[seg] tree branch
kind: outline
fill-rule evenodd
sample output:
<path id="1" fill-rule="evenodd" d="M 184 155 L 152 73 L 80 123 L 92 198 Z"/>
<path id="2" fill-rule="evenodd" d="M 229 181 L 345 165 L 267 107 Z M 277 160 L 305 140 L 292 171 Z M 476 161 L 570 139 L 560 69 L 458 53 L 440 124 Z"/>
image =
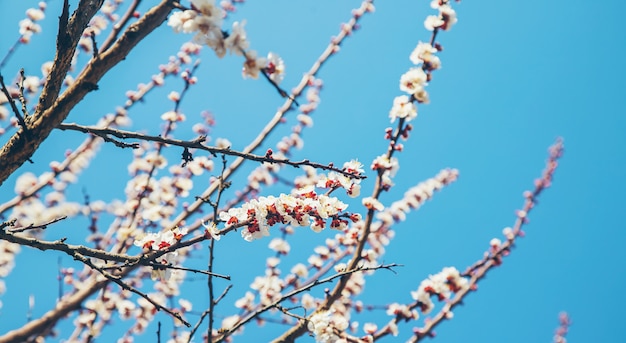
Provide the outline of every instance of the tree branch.
<path id="1" fill-rule="evenodd" d="M 68 4 L 66 0 L 63 13 L 61 17 L 57 47 L 58 51 L 46 84 L 41 94 L 39 104 L 35 112 L 26 123 L 31 134 L 29 139 L 24 135 L 22 129 L 13 135 L 0 151 L 0 185 L 33 154 L 54 128 L 58 126 L 68 115 L 71 110 L 84 98 L 87 93 L 96 89 L 98 81 L 112 68 L 125 58 L 138 43 L 150 33 L 164 22 L 173 7 L 172 3 L 179 0 L 162 0 L 161 3 L 152 8 L 140 19 L 129 27 L 119 39 L 107 50 L 99 54 L 99 59 L 92 59 L 85 67 L 74 83 L 59 97 L 58 94 L 62 83 L 69 68 L 74 51 L 82 33 L 90 20 L 102 4 L 103 0 L 80 1 L 78 8 L 66 24 Z"/>
<path id="2" fill-rule="evenodd" d="M 202 143 L 206 140 L 206 136 L 200 136 L 190 141 L 186 141 L 158 136 L 153 136 L 130 131 L 108 128 L 101 128 L 89 126 L 84 126 L 73 123 L 62 123 L 57 128 L 61 130 L 69 130 L 90 133 L 102 138 L 106 141 L 112 141 L 109 135 L 119 138 L 124 139 L 132 138 L 146 141 L 150 141 L 182 147 L 189 149 L 197 149 L 206 151 L 214 155 L 219 154 L 240 157 L 248 160 L 266 163 L 280 163 L 289 165 L 297 168 L 301 166 L 310 166 L 319 169 L 333 171 L 354 179 L 365 179 L 366 175 L 356 175 L 339 168 L 314 162 L 308 160 L 296 161 L 292 161 L 286 158 L 274 158 L 269 155 L 260 155 L 232 150 L 229 148 L 220 148 L 207 146 Z M 113 141 L 116 145 L 122 143 Z M 133 144 L 126 144 L 129 146 L 136 146 Z"/>
<path id="3" fill-rule="evenodd" d="M 547 188 L 551 185 L 552 178 L 558 164 L 558 159 L 563 155 L 563 144 L 560 137 L 549 150 L 550 154 L 544 170 L 541 177 L 535 181 L 535 187 L 533 191 L 527 192 L 526 199 L 522 210 L 518 211 L 518 216 L 512 229 L 511 234 L 507 237 L 507 241 L 498 246 L 496 250 L 480 261 L 470 267 L 461 275 L 470 277 L 469 283 L 469 287 L 463 289 L 456 293 L 455 297 L 444 305 L 442 309 L 421 328 L 415 330 L 415 335 L 407 342 L 417 342 L 426 337 L 431 335 L 435 327 L 445 321 L 449 312 L 454 308 L 462 303 L 466 296 L 472 291 L 476 289 L 479 281 L 484 278 L 491 269 L 502 264 L 502 258 L 508 254 L 514 245 L 516 238 L 522 235 L 522 226 L 527 223 L 527 215 L 533 208 L 536 203 L 536 198 Z"/>

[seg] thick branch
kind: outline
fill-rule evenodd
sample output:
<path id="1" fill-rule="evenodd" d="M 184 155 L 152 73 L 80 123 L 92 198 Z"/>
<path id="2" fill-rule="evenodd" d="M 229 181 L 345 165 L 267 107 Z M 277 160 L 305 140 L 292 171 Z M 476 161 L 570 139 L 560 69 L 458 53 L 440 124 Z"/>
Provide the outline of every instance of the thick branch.
<path id="1" fill-rule="evenodd" d="M 125 58 L 134 47 L 145 37 L 164 22 L 177 0 L 162 0 L 161 3 L 151 9 L 140 19 L 129 27 L 113 46 L 88 63 L 76 80 L 62 95 L 57 98 L 59 90 L 68 68 L 78 40 L 90 19 L 99 7 L 103 0 L 96 1 L 81 1 L 77 10 L 67 25 L 67 29 L 60 31 L 59 40 L 59 47 L 64 47 L 72 52 L 68 53 L 63 50 L 56 55 L 54 65 L 40 99 L 40 103 L 34 115 L 28 118 L 27 125 L 30 134 L 26 137 L 21 129 L 0 149 L 0 185 L 20 166 L 31 157 L 42 142 L 47 138 L 51 131 L 65 119 L 74 106 L 78 104 L 88 92 L 97 89 L 97 83 L 108 71 Z M 61 26 L 65 22 L 61 16 Z"/>

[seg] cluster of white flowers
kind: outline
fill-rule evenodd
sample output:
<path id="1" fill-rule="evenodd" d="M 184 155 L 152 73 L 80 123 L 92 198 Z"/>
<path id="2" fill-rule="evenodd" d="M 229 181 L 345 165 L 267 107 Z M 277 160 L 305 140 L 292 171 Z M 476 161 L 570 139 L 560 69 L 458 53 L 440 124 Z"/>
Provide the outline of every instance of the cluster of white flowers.
<path id="1" fill-rule="evenodd" d="M 430 275 L 428 279 L 422 281 L 420 285 L 416 291 L 411 291 L 411 297 L 420 303 L 418 305 L 422 313 L 427 314 L 433 309 L 435 305 L 431 299 L 432 296 L 437 296 L 438 300 L 442 301 L 450 298 L 452 294 L 469 287 L 469 281 L 465 278 L 460 276 L 459 271 L 453 267 L 446 267 L 439 273 L 434 275 Z"/>
<path id="2" fill-rule="evenodd" d="M 143 250 L 150 251 L 164 250 L 180 241 L 188 232 L 187 228 L 180 228 L 176 227 L 175 229 L 162 232 L 150 233 L 145 234 L 141 237 L 139 237 L 134 241 L 134 245 L 142 248 Z M 155 279 L 167 280 L 172 277 L 172 270 L 168 268 L 164 269 L 156 268 L 152 270 L 152 279 L 157 280 Z M 175 251 L 173 252 L 169 252 L 159 258 L 159 263 L 164 264 L 170 264 L 175 259 L 179 252 Z"/>
<path id="3" fill-rule="evenodd" d="M 420 102 L 428 102 L 428 95 L 424 88 L 427 84 L 428 76 L 422 68 L 414 67 L 401 76 L 400 83 L 400 90 L 412 95 Z M 407 120 L 413 119 L 418 113 L 407 113 Z M 409 111 L 405 106 L 397 111 L 403 114 L 402 110 Z M 396 101 L 394 101 L 394 106 L 396 106 Z M 398 101 L 400 106 L 402 102 Z M 396 99 L 403 97 L 396 97 Z M 405 95 L 404 98 L 408 98 Z M 405 100 L 404 102 L 409 102 Z"/>
<path id="4" fill-rule="evenodd" d="M 399 163 L 397 158 L 393 157 L 390 158 L 385 154 L 376 157 L 372 162 L 370 168 L 378 172 L 382 172 L 381 181 L 381 185 L 382 189 L 387 191 L 394 185 L 392 179 L 395 175 L 399 169 Z"/>
<path id="5" fill-rule="evenodd" d="M 267 65 L 266 70 L 269 75 L 271 80 L 278 84 L 283 80 L 285 71 L 285 67 L 284 62 L 280 56 L 273 52 L 269 52 L 267 59 Z"/>
<path id="6" fill-rule="evenodd" d="M 260 72 L 264 70 L 273 82 L 279 83 L 284 77 L 285 66 L 282 59 L 276 53 L 269 53 L 268 57 L 257 57 L 257 52 L 253 50 L 248 50 L 250 45 L 245 30 L 245 20 L 240 22 L 234 22 L 230 33 L 223 31 L 221 27 L 225 14 L 224 10 L 216 5 L 214 0 L 191 0 L 191 9 L 173 13 L 168 20 L 168 26 L 171 26 L 176 33 L 195 33 L 194 42 L 208 46 L 214 50 L 218 57 L 223 58 L 227 52 L 245 57 L 242 73 L 244 77 L 258 78 Z"/>
<path id="7" fill-rule="evenodd" d="M 6 287 L 3 278 L 7 277 L 15 266 L 15 259 L 16 255 L 20 252 L 20 245 L 2 240 L 0 240 L 0 295 L 6 292 Z M 0 310 L 2 307 L 2 301 L 0 301 Z"/>
<path id="8" fill-rule="evenodd" d="M 417 117 L 417 108 L 415 104 L 411 100 L 407 95 L 403 95 L 395 98 L 394 100 L 392 109 L 390 110 L 389 117 L 391 118 L 391 122 L 393 122 L 398 118 L 404 118 L 407 122 Z M 401 79 L 405 77 L 404 74 Z"/>
<path id="9" fill-rule="evenodd" d="M 76 182 L 80 173 L 88 166 L 91 160 L 96 154 L 97 150 L 102 143 L 101 141 L 90 141 L 82 145 L 62 163 L 55 161 L 50 162 L 50 171 L 37 176 L 33 173 L 27 172 L 18 177 L 15 184 L 16 197 L 11 201 L 13 205 L 10 217 L 17 219 L 15 225 L 21 227 L 44 223 L 65 216 L 72 217 L 80 214 L 84 215 L 94 210 L 93 206 L 86 206 L 82 203 L 67 201 L 65 192 L 69 185 Z M 30 196 L 49 186 L 52 190 L 44 196 Z M 25 233 L 32 236 L 38 233 L 30 230 Z M 12 207 L 2 209 L 8 210 Z"/>
<path id="10" fill-rule="evenodd" d="M 312 332 L 315 337 L 316 342 L 327 343 L 339 342 L 341 338 L 337 334 L 344 331 L 348 328 L 349 324 L 345 317 L 340 315 L 334 315 L 329 311 L 322 311 L 314 314 L 310 317 L 307 326 L 309 331 Z"/>
<path id="11" fill-rule="evenodd" d="M 362 203 L 368 210 L 381 211 L 385 209 L 384 205 L 377 199 L 373 197 L 366 197 L 362 199 Z"/>
<path id="12" fill-rule="evenodd" d="M 168 20 L 168 26 L 172 27 L 176 33 L 182 32 L 185 33 L 197 33 L 194 39 L 198 42 L 202 42 L 210 46 L 212 45 L 206 41 L 211 38 L 211 34 L 218 36 L 222 39 L 221 27 L 223 15 L 222 9 L 216 6 L 214 0 L 191 0 L 191 9 L 173 13 Z"/>
<path id="13" fill-rule="evenodd" d="M 431 77 L 431 71 L 441 68 L 441 61 L 435 54 L 438 50 L 429 43 L 419 42 L 416 47 L 410 55 L 410 60 L 418 67 L 414 67 L 401 76 L 400 85 L 401 90 L 411 95 L 412 99 L 410 99 L 406 96 L 397 97 L 396 99 L 400 104 L 410 102 L 413 98 L 419 103 L 429 103 L 429 96 L 425 89 Z M 407 110 L 407 105 L 401 108 L 392 109 L 392 113 L 397 115 L 391 117 L 393 122 L 396 117 L 405 117 L 409 120 L 414 118 L 417 114 L 417 109 L 415 112 Z M 394 100 L 394 108 L 398 106 Z"/>
<path id="14" fill-rule="evenodd" d="M 304 188 L 296 190 L 294 195 L 282 194 L 278 197 L 271 196 L 254 199 L 246 203 L 241 207 L 228 209 L 228 212 L 221 212 L 219 216 L 220 220 L 226 223 L 226 228 L 242 223 L 246 223 L 241 232 L 242 236 L 245 240 L 250 241 L 269 235 L 269 228 L 274 225 L 281 224 L 296 226 L 310 226 L 316 233 L 324 229 L 329 219 L 331 219 L 330 228 L 341 230 L 348 226 L 348 218 L 353 221 L 359 220 L 361 216 L 342 213 L 349 206 L 335 198 L 316 194 L 313 186 L 309 186 Z"/>
<path id="15" fill-rule="evenodd" d="M 282 294 L 281 293 L 285 286 L 284 282 L 273 270 L 271 267 L 264 276 L 257 276 L 253 282 L 250 287 L 254 290 L 259 294 L 260 303 L 265 306 L 269 305 L 277 301 L 281 298 Z"/>
<path id="16" fill-rule="evenodd" d="M 432 197 L 435 191 L 439 191 L 445 186 L 455 181 L 458 176 L 458 170 L 454 169 L 443 169 L 434 177 L 422 182 L 406 191 L 402 199 L 394 202 L 387 210 L 377 214 L 377 218 L 386 226 L 391 226 L 394 222 L 404 221 L 407 215 L 411 210 L 415 210 Z"/>
<path id="17" fill-rule="evenodd" d="M 457 21 L 456 12 L 451 8 L 449 0 L 432 0 L 431 3 L 431 7 L 439 11 L 439 15 L 432 15 L 428 16 L 424 23 L 424 25 L 429 31 L 433 31 L 435 29 L 449 30 Z"/>
<path id="18" fill-rule="evenodd" d="M 280 254 L 286 255 L 290 252 L 290 247 L 289 243 L 285 240 L 281 238 L 275 238 L 269 243 L 269 248 L 276 252 Z"/>
<path id="19" fill-rule="evenodd" d="M 329 172 L 328 175 L 321 175 L 316 184 L 317 187 L 331 189 L 344 188 L 348 196 L 354 198 L 360 195 L 361 186 L 360 185 L 361 179 L 349 177 L 343 174 L 335 172 Z M 362 164 L 356 160 L 352 160 L 343 164 L 343 170 L 354 175 L 362 175 L 364 172 Z"/>
<path id="20" fill-rule="evenodd" d="M 422 64 L 422 68 L 427 71 L 430 71 L 441 68 L 441 62 L 439 58 L 434 54 L 439 51 L 429 43 L 425 43 L 420 41 L 416 47 L 410 55 L 410 59 L 415 65 Z"/>
<path id="21" fill-rule="evenodd" d="M 30 42 L 32 35 L 41 32 L 41 26 L 35 22 L 45 19 L 45 14 L 44 12 L 47 6 L 45 2 L 42 1 L 38 3 L 38 8 L 29 8 L 26 12 L 27 17 L 19 22 L 19 32 L 21 36 L 19 41 L 22 43 L 26 43 Z"/>
<path id="22" fill-rule="evenodd" d="M 93 49 L 94 49 L 92 35 L 97 36 L 106 30 L 109 22 L 104 15 L 95 15 L 90 21 L 88 27 L 84 31 L 78 43 L 78 47 L 85 53 L 92 53 Z M 77 54 L 76 56 L 73 58 L 77 58 Z M 106 12 L 102 12 L 103 14 Z M 107 8 L 104 9 L 107 10 Z"/>
<path id="23" fill-rule="evenodd" d="M 169 225 L 169 219 L 175 212 L 181 198 L 187 197 L 194 184 L 193 178 L 213 169 L 213 161 L 204 156 L 197 156 L 184 167 L 173 165 L 168 168 L 170 175 L 157 178 L 149 176 L 152 168 L 164 169 L 168 163 L 166 158 L 155 151 L 147 151 L 147 143 L 140 148 L 134 150 L 135 157 L 128 167 L 129 173 L 134 176 L 128 181 L 126 188 L 127 201 L 119 214 L 132 213 L 141 205 L 140 212 L 142 219 L 153 222 L 157 222 L 164 226 Z"/>
<path id="24" fill-rule="evenodd" d="M 396 97 L 389 114 L 392 123 L 398 118 L 402 118 L 409 121 L 417 117 L 417 108 L 413 102 L 424 103 L 429 103 L 429 96 L 425 89 L 431 78 L 431 71 L 441 68 L 441 60 L 434 54 L 441 49 L 437 43 L 434 48 L 430 43 L 419 42 L 410 56 L 410 60 L 417 66 L 412 68 L 401 76 L 400 81 L 400 90 L 408 93 L 410 97 L 405 95 Z M 448 0 L 433 0 L 430 6 L 439 11 L 439 15 L 429 15 L 425 21 L 425 25 L 428 30 L 432 31 L 436 29 L 449 30 L 457 21 L 456 13 L 451 7 Z"/>
<path id="25" fill-rule="evenodd" d="M 419 318 L 419 313 L 415 310 L 410 308 L 409 306 L 397 303 L 391 303 L 387 308 L 386 313 L 391 316 L 398 316 L 404 319 L 410 319 L 415 320 Z"/>

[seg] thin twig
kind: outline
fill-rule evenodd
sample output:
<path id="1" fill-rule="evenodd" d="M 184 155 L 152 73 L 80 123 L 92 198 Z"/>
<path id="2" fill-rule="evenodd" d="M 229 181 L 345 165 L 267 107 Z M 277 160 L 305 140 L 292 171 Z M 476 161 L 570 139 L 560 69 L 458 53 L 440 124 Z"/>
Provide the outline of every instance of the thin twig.
<path id="1" fill-rule="evenodd" d="M 23 35 L 20 35 L 20 36 L 13 44 L 9 49 L 6 54 L 0 62 L 0 70 L 5 66 L 8 61 L 8 60 L 13 54 L 16 50 L 18 46 L 22 45 L 22 41 Z"/>
<path id="2" fill-rule="evenodd" d="M 74 123 L 62 123 L 56 127 L 61 130 L 70 130 L 93 134 L 106 139 L 111 135 L 123 139 L 137 139 L 146 141 L 150 141 L 177 146 L 190 149 L 197 149 L 209 152 L 214 155 L 219 154 L 234 156 L 248 160 L 264 163 L 279 163 L 289 165 L 298 168 L 301 166 L 310 166 L 317 169 L 332 171 L 354 179 L 365 179 L 366 175 L 356 175 L 331 165 L 312 162 L 308 160 L 296 161 L 292 161 L 287 158 L 276 158 L 266 155 L 257 155 L 244 151 L 231 150 L 230 148 L 220 148 L 208 146 L 201 144 L 206 140 L 206 136 L 202 135 L 190 141 L 186 141 L 158 136 L 154 136 L 143 134 L 137 132 L 108 128 L 103 128 L 79 125 Z"/>
<path id="3" fill-rule="evenodd" d="M 93 58 L 96 59 L 97 59 L 99 55 L 99 51 L 97 45 L 96 36 L 94 31 L 91 31 L 90 33 L 90 37 L 92 44 L 92 50 Z"/>
<path id="4" fill-rule="evenodd" d="M 211 311 L 211 309 L 206 309 L 201 315 L 201 316 L 198 321 L 194 326 L 190 333 L 187 343 L 190 343 L 194 335 L 199 328 L 202 323 L 204 319 Z M 226 287 L 220 296 L 216 299 L 214 300 L 215 304 L 219 303 L 227 294 L 233 286 L 232 284 Z"/>
<path id="5" fill-rule="evenodd" d="M 29 114 L 27 108 L 25 95 L 24 97 L 24 82 L 26 78 L 24 68 L 20 68 L 20 74 L 21 78 L 19 84 L 19 99 L 21 103 L 22 107 L 22 111 L 24 116 L 24 118 L 28 118 Z"/>
<path id="6" fill-rule="evenodd" d="M 231 277 L 228 275 L 220 274 L 209 271 L 188 268 L 175 266 L 173 265 L 157 263 L 154 262 L 150 264 L 150 266 L 158 268 L 162 268 L 179 270 L 188 271 L 193 273 L 197 273 L 207 275 L 212 277 L 216 277 L 228 280 L 231 280 Z"/>
<path id="7" fill-rule="evenodd" d="M 45 223 L 36 225 L 32 224 L 26 227 L 18 228 L 7 230 L 7 232 L 12 233 L 16 233 L 23 232 L 28 230 L 41 229 L 46 229 L 48 225 L 50 225 L 65 219 L 67 219 L 67 216 L 62 216 L 57 218 L 56 218 L 49 221 Z"/>
<path id="8" fill-rule="evenodd" d="M 4 82 L 4 80 L 2 75 L 0 72 L 0 84 L 2 91 L 7 99 L 15 115 L 18 120 L 18 122 L 26 133 L 28 129 L 24 119 L 15 103 L 14 99 L 12 98 L 10 93 Z"/>
<path id="9" fill-rule="evenodd" d="M 109 35 L 104 42 L 100 48 L 99 52 L 103 52 L 107 50 L 113 43 L 121 31 L 128 22 L 133 16 L 137 8 L 141 2 L 141 0 L 134 0 L 130 7 L 127 10 L 120 20 L 115 24 L 114 24 L 112 29 Z M 95 51 L 95 45 L 94 48 Z"/>
<path id="10" fill-rule="evenodd" d="M 181 315 L 180 313 L 175 312 L 151 299 L 148 295 L 140 291 L 134 287 L 124 282 L 118 277 L 111 274 L 99 267 L 93 264 L 90 259 L 76 252 L 73 256 L 76 260 L 78 260 L 84 264 L 97 271 L 106 278 L 120 286 L 122 289 L 127 290 L 140 296 L 145 299 L 149 302 L 158 310 L 162 310 L 175 318 L 179 320 L 188 327 L 191 327 L 191 324 L 186 321 Z"/>

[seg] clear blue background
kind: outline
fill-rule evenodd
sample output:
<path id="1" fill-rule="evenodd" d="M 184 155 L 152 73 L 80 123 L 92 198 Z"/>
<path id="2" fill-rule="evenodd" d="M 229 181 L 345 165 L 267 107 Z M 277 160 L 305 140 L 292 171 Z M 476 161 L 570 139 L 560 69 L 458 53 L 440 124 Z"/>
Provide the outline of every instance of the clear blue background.
<path id="1" fill-rule="evenodd" d="M 455 317 L 437 329 L 437 342 L 550 342 L 559 312 L 565 310 L 573 319 L 569 342 L 626 342 L 626 333 L 621 329 L 626 287 L 624 211 L 626 144 L 625 30 L 621 24 L 626 4 L 620 1 L 467 1 L 455 5 L 460 22 L 437 39 L 445 48 L 440 55 L 443 64 L 428 88 L 432 104 L 422 106 L 412 135 L 400 157 L 401 167 L 394 190 L 381 198 L 386 205 L 401 197 L 404 190 L 448 167 L 459 168 L 461 178 L 401 225 L 384 261 L 405 264 L 396 275 L 382 271 L 369 279 L 362 300 L 375 305 L 410 301 L 410 293 L 422 279 L 448 265 L 463 269 L 481 257 L 492 237 L 500 237 L 502 228 L 514 224 L 514 210 L 523 206 L 522 191 L 530 189 L 544 167 L 548 147 L 559 135 L 565 138 L 566 151 L 553 182 L 531 214 L 526 236 L 500 268 L 493 271 L 455 312 Z M 419 40 L 426 41 L 431 35 L 423 28 L 423 19 L 434 12 L 427 1 L 404 1 L 375 2 L 377 12 L 362 19 L 362 28 L 348 39 L 319 75 L 325 82 L 320 108 L 313 114 L 315 128 L 305 132 L 305 148 L 293 158 L 338 163 L 357 157 L 367 165 L 386 148 L 382 130 L 389 125 L 387 115 L 394 97 L 402 94 L 398 88 L 399 78 L 411 65 L 408 56 Z M 261 54 L 273 51 L 280 54 L 287 64 L 286 90 L 297 83 L 359 1 L 250 1 L 240 5 L 229 21 L 246 19 L 250 46 Z M 226 137 L 240 150 L 283 102 L 267 82 L 240 79 L 241 57 L 228 56 L 219 61 L 209 49 L 203 51 L 198 83 L 181 107 L 192 121 L 203 108 L 215 113 L 218 124 L 213 137 Z M 101 87 L 71 113 L 67 121 L 90 125 L 125 101 L 124 92 L 147 80 L 187 38 L 163 26 L 99 83 Z M 35 317 L 42 314 L 55 303 L 57 254 L 24 249 L 11 276 L 6 281 L 8 289 L 1 299 L 0 334 L 25 322 L 28 294 L 36 294 Z M 254 273 L 262 272 L 269 239 L 247 243 L 234 234 L 223 239 L 218 246 L 217 271 L 233 275 L 235 287 L 218 311 L 221 316 L 231 314 L 229 305 L 243 294 Z M 80 203 L 83 186 L 93 199 L 122 197 L 130 151 L 106 145 L 82 180 L 68 194 Z M 37 76 L 41 63 L 52 59 L 60 1 L 52 1 L 43 24 L 44 33 L 34 37 L 31 44 L 21 48 L 2 71 L 8 80 L 22 67 Z M 181 90 L 182 81 L 172 80 L 129 113 L 136 126 L 158 132 L 159 116 L 172 104 L 163 98 L 171 90 Z M 46 170 L 50 156 L 58 160 L 83 137 L 78 133 L 54 132 L 34 156 L 35 165 L 24 165 L 18 172 Z M 37 2 L 0 2 L 0 52 L 5 52 L 17 36 L 17 24 L 26 8 Z M 295 257 L 309 255 L 306 244 L 321 244 L 331 231 L 316 235 L 301 230 L 291 242 Z M 86 219 L 51 226 L 46 237 L 51 240 L 84 232 Z M 267 324 L 261 331 L 248 327 L 250 335 L 236 339 L 243 342 L 268 340 L 284 330 L 278 324 Z M 388 320 L 382 309 L 367 314 L 360 321 L 374 320 L 381 325 Z M 11 198 L 15 175 L 0 188 L 0 199 Z M 191 282 L 182 296 L 201 293 L 204 282 Z M 268 147 L 289 131 L 290 123 L 271 136 Z M 401 342 L 409 338 L 410 326 L 401 326 Z M 242 187 L 246 173 L 239 172 L 234 185 Z M 194 308 L 200 312 L 207 301 L 201 295 Z M 61 327 L 61 338 L 72 327 L 69 319 Z M 117 334 L 113 329 L 98 340 L 106 341 Z M 200 257 L 189 263 L 202 267 L 205 259 Z M 364 184 L 363 193 L 368 193 L 371 180 Z M 181 153 L 171 150 L 172 162 Z M 73 263 L 63 255 L 64 266 Z M 152 341 L 152 335 L 139 341 Z"/>

